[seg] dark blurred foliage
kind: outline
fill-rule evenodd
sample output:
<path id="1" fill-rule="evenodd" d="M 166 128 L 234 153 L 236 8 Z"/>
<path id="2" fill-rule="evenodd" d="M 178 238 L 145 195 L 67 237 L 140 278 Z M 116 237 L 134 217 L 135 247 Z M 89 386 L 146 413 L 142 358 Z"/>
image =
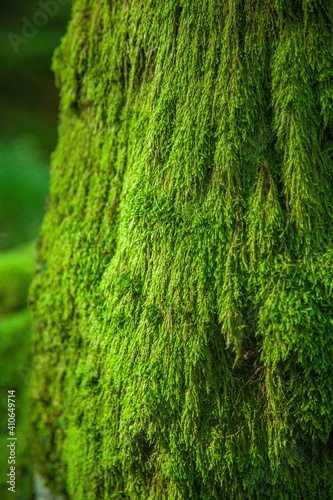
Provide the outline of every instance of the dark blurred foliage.
<path id="1" fill-rule="evenodd" d="M 37 237 L 45 207 L 45 200 L 48 189 L 48 158 L 55 146 L 57 133 L 58 92 L 54 84 L 54 78 L 50 68 L 53 51 L 59 45 L 61 37 L 65 32 L 70 12 L 70 2 L 65 0 L 14 0 L 0 3 L 0 105 L 1 109 L 0 120 L 0 250 L 8 249 Z"/>
<path id="2" fill-rule="evenodd" d="M 43 153 L 47 157 L 55 146 L 58 102 L 58 93 L 54 85 L 53 75 L 50 68 L 52 54 L 55 48 L 59 45 L 61 37 L 65 32 L 67 22 L 69 18 L 70 4 L 62 0 L 61 4 L 54 0 L 59 9 L 56 16 L 52 17 L 46 14 L 48 21 L 44 27 L 36 28 L 36 34 L 24 43 L 20 43 L 15 51 L 11 42 L 11 34 L 21 36 L 27 20 L 34 25 L 34 17 L 37 12 L 44 12 L 39 0 L 12 0 L 8 2 L 0 2 L 0 59 L 1 63 L 0 80 L 0 136 L 15 136 L 21 133 L 29 133 L 38 137 L 41 144 Z"/>
<path id="3" fill-rule="evenodd" d="M 30 500 L 34 498 L 32 483 L 33 473 L 30 454 L 31 446 L 29 424 L 29 384 L 32 371 L 31 346 L 31 315 L 27 308 L 27 297 L 34 266 L 34 246 L 43 217 L 48 190 L 48 163 L 49 155 L 55 147 L 57 135 L 58 94 L 50 68 L 53 51 L 59 45 L 61 37 L 65 32 L 70 13 L 70 4 L 64 0 L 12 0 L 0 3 L 0 225 L 0 425 L 0 469 L 3 473 L 0 482 L 0 499 L 15 498 L 19 500 Z M 16 494 L 8 491 L 6 481 L 8 452 L 7 443 L 7 390 L 16 390 Z M 31 36 L 22 38 L 22 32 L 28 22 Z M 42 4 L 48 6 L 56 15 L 46 14 Z M 37 27 L 36 22 L 42 21 L 43 26 Z"/>

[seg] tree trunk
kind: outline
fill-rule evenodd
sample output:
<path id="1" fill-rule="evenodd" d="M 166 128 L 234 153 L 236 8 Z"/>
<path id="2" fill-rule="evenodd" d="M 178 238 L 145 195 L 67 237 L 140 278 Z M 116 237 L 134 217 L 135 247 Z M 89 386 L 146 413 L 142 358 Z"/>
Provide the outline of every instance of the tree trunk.
<path id="1" fill-rule="evenodd" d="M 332 207 L 333 157 L 333 12 L 331 0 L 147 0 L 75 0 L 71 22 L 53 65 L 61 95 L 59 142 L 52 160 L 50 207 L 45 216 L 38 247 L 38 270 L 30 294 L 34 315 L 35 378 L 33 394 L 36 463 L 54 492 L 67 493 L 73 500 L 96 499 L 164 500 L 296 499 L 333 498 L 333 387 Z"/>

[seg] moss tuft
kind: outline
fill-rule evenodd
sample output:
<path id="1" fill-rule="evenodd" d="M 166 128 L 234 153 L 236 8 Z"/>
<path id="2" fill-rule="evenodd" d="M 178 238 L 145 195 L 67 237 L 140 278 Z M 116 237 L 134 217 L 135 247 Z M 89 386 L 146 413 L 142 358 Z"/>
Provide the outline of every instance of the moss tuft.
<path id="1" fill-rule="evenodd" d="M 68 32 L 55 55 L 53 66 L 61 93 L 60 137 L 52 162 L 50 211 L 45 215 L 37 258 L 44 271 L 35 276 L 30 296 L 34 315 L 35 378 L 33 414 L 38 464 L 54 489 L 68 492 L 73 499 L 118 498 L 150 500 L 274 499 L 333 498 L 332 413 L 333 326 L 332 269 L 332 218 L 333 56 L 332 41 L 333 13 L 328 1 L 246 0 L 242 2 L 183 0 L 137 2 L 76 0 Z"/>

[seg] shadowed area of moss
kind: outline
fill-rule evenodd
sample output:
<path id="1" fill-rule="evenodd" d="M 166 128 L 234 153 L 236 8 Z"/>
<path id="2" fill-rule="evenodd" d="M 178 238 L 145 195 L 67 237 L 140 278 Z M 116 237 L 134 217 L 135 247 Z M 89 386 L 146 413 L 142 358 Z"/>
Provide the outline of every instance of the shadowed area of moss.
<path id="1" fill-rule="evenodd" d="M 27 296 L 34 266 L 34 253 L 35 241 L 16 249 L 0 253 L 0 362 L 1 366 L 0 377 L 0 430 L 0 468 L 2 472 L 0 486 L 0 496 L 5 499 L 14 498 L 18 500 L 29 500 L 33 499 L 32 486 L 32 467 L 30 451 L 32 445 L 29 421 L 30 404 L 29 389 L 31 374 L 31 314 L 27 307 Z M 8 442 L 8 422 L 7 399 L 9 390 L 15 390 L 15 429 L 16 445 L 15 470 L 16 478 L 15 493 L 8 491 L 9 484 L 7 484 L 9 469 L 8 459 L 9 455 Z"/>
<path id="2" fill-rule="evenodd" d="M 74 500 L 119 498 L 131 500 L 333 499 L 333 388 L 332 383 L 333 357 L 332 236 L 333 214 L 333 91 L 332 4 L 328 1 L 247 0 L 243 1 L 109 1 L 75 0 L 69 30 L 56 54 L 53 65 L 62 98 L 58 145 L 52 161 L 50 208 L 44 218 L 37 257 L 41 271 L 35 276 L 30 296 L 34 317 L 35 380 L 33 386 L 33 417 L 36 463 L 54 491 L 68 492 Z"/>

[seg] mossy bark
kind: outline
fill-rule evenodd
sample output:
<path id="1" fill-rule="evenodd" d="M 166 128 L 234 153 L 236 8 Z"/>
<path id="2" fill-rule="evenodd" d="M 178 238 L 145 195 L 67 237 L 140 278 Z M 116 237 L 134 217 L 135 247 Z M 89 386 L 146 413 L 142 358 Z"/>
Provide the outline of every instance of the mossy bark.
<path id="1" fill-rule="evenodd" d="M 333 325 L 332 268 L 333 93 L 332 4 L 331 0 L 143 1 L 75 0 L 69 30 L 54 58 L 54 68 L 61 95 L 61 113 L 58 145 L 52 160 L 50 207 L 45 216 L 38 247 L 39 270 L 30 293 L 34 316 L 35 375 L 33 416 L 36 435 L 36 462 L 56 492 L 67 492 L 74 500 L 112 498 L 152 500 L 269 499 L 333 499 L 332 415 Z"/>

